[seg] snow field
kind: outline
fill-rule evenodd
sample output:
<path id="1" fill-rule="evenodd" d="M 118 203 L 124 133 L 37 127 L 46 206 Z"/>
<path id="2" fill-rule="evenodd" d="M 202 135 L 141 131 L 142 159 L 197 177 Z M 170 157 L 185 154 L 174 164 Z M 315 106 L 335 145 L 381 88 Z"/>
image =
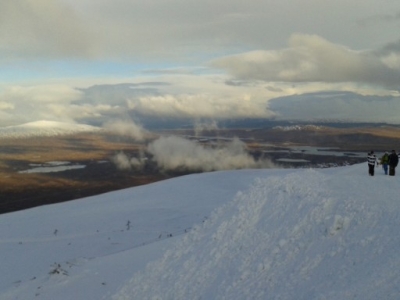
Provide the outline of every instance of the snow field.
<path id="1" fill-rule="evenodd" d="M 331 190 L 329 184 L 334 178 L 319 171 L 309 170 L 276 177 L 257 178 L 248 191 L 238 193 L 233 201 L 216 210 L 205 224 L 197 227 L 160 260 L 152 263 L 143 272 L 139 272 L 113 299 L 338 299 L 397 299 L 399 292 L 397 286 L 400 281 L 399 259 L 395 250 L 400 241 L 396 232 L 399 224 L 398 209 L 394 215 L 368 197 L 375 186 L 358 190 L 343 186 L 347 192 Z M 366 183 L 370 178 L 351 173 L 350 182 Z M 376 176 L 377 181 L 389 180 L 394 178 Z M 393 180 L 388 185 L 388 189 L 399 183 Z M 380 278 L 392 278 L 387 281 Z M 392 226 L 387 226 L 388 220 Z M 364 187 L 359 184 L 356 188 Z"/>
<path id="2" fill-rule="evenodd" d="M 8 214 L 0 215 L 0 299 L 48 300 L 105 299 L 109 300 L 142 299 L 228 299 L 232 300 L 253 299 L 398 299 L 400 283 L 399 235 L 400 215 L 400 178 L 385 176 L 378 168 L 375 177 L 368 177 L 366 163 L 352 166 L 326 169 L 245 170 L 207 173 L 185 176 L 148 185 L 87 198 Z"/>

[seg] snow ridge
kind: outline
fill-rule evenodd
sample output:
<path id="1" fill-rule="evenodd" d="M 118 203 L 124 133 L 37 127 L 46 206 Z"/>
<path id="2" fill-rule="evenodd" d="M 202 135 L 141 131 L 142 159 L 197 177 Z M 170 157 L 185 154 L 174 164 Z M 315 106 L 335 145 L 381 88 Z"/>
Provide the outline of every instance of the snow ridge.
<path id="1" fill-rule="evenodd" d="M 0 129 L 0 138 L 26 138 L 42 136 L 56 136 L 73 134 L 87 132 L 91 132 L 100 130 L 100 128 L 88 125 L 82 124 L 74 124 L 52 121 L 41 120 L 41 121 L 32 122 L 15 126 L 8 126 Z"/>
<path id="2" fill-rule="evenodd" d="M 384 248 L 399 244 L 400 239 L 392 228 L 373 228 L 369 234 L 363 224 L 376 224 L 376 218 L 393 218 L 393 222 L 399 223 L 398 217 L 389 211 L 372 213 L 365 210 L 358 199 L 348 199 L 344 202 L 340 193 L 324 188 L 329 178 L 316 171 L 309 170 L 304 173 L 295 172 L 284 177 L 259 178 L 247 192 L 239 192 L 233 201 L 216 210 L 203 225 L 198 226 L 173 249 L 167 252 L 161 260 L 149 264 L 146 270 L 135 275 L 113 299 L 117 300 L 138 299 L 348 299 L 397 299 L 393 292 L 396 283 L 381 283 L 378 278 L 385 278 L 388 273 L 394 278 L 400 278 L 400 260 L 396 257 L 388 264 L 385 259 L 377 259 L 377 254 L 373 248 L 367 247 L 371 243 L 382 243 L 380 255 L 384 255 Z M 361 241 L 354 238 L 361 234 L 367 237 Z"/>
<path id="3" fill-rule="evenodd" d="M 244 299 L 331 300 L 342 299 L 397 300 L 400 292 L 400 257 L 398 253 L 400 218 L 400 177 L 385 176 L 382 170 L 377 169 L 374 177 L 367 176 L 367 163 L 350 166 L 325 169 L 281 169 L 228 171 L 188 175 L 143 186 L 104 194 L 84 199 L 1 215 L 0 220 L 0 264 L 3 270 L 0 282 L 0 299 L 48 300 L 93 299 L 113 300 L 140 299 L 221 299 L 240 300 Z"/>

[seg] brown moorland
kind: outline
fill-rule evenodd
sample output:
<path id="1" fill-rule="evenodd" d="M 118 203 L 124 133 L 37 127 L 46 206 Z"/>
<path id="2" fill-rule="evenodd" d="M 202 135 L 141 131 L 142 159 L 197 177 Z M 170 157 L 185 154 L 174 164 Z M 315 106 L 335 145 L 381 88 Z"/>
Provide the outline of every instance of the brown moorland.
<path id="1" fill-rule="evenodd" d="M 130 157 L 138 157 L 146 148 L 146 144 L 158 136 L 153 136 L 146 141 L 138 142 L 129 137 L 100 133 L 88 133 L 58 137 L 42 137 L 0 140 L 0 213 L 4 213 L 42 205 L 77 199 L 84 197 L 149 183 L 184 174 L 186 172 L 167 172 L 158 170 L 156 166 L 149 164 L 145 169 L 119 171 L 111 161 L 111 157 L 120 152 L 126 153 Z M 164 135 L 176 135 L 194 139 L 201 143 L 206 147 L 213 147 L 213 143 L 207 142 L 215 139 L 223 141 L 230 138 L 237 137 L 246 143 L 250 153 L 255 157 L 265 156 L 265 150 L 287 149 L 291 146 L 310 146 L 331 148 L 335 151 L 347 152 L 356 151 L 366 153 L 370 150 L 381 151 L 400 150 L 400 129 L 395 127 L 361 128 L 340 129 L 325 127 L 313 127 L 300 130 L 262 129 L 224 129 L 202 132 L 200 136 L 196 136 L 193 130 L 174 130 L 158 132 Z M 42 166 L 49 162 L 60 162 L 64 161 L 72 165 L 83 165 L 83 168 L 50 173 L 21 173 L 36 166 Z M 316 159 L 299 155 L 300 158 L 313 159 L 316 164 L 326 161 L 334 162 L 340 158 L 319 156 Z M 361 162 L 363 158 L 353 158 L 348 161 L 354 163 Z M 267 158 L 273 160 L 279 157 L 268 153 Z"/>
<path id="2" fill-rule="evenodd" d="M 0 213 L 4 213 L 37 206 L 71 200 L 119 189 L 150 183 L 167 178 L 166 174 L 156 174 L 149 172 L 140 172 L 120 171 L 110 162 L 110 158 L 117 153 L 121 152 L 128 153 L 132 156 L 136 155 L 145 145 L 126 137 L 119 137 L 103 134 L 80 134 L 71 136 L 57 137 L 41 137 L 17 139 L 0 139 Z M 60 172 L 40 173 L 23 173 L 36 166 L 41 166 L 50 162 L 67 162 L 71 165 L 81 165 L 85 168 Z"/>

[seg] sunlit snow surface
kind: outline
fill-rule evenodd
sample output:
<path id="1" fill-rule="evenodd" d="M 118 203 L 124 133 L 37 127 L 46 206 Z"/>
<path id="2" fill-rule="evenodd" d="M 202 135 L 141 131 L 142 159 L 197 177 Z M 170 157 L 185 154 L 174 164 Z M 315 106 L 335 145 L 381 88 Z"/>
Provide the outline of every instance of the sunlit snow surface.
<path id="1" fill-rule="evenodd" d="M 400 222 L 400 178 L 385 176 L 380 168 L 374 177 L 368 177 L 366 164 L 345 167 L 311 170 L 252 170 L 217 172 L 186 176 L 153 184 L 60 204 L 0 215 L 0 258 L 1 262 L 0 299 L 268 299 L 397 299 L 400 292 L 400 237 L 398 233 Z"/>

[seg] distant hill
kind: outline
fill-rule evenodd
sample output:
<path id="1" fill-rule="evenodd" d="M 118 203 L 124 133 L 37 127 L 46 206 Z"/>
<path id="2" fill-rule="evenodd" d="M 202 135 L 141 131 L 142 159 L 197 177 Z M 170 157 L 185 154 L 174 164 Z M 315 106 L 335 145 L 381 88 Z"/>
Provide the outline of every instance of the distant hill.
<path id="1" fill-rule="evenodd" d="M 98 127 L 89 125 L 51 121 L 42 120 L 23 124 L 14 126 L 9 126 L 0 128 L 0 138 L 25 138 L 39 136 L 56 136 L 74 134 L 84 132 L 92 132 L 102 130 Z"/>

